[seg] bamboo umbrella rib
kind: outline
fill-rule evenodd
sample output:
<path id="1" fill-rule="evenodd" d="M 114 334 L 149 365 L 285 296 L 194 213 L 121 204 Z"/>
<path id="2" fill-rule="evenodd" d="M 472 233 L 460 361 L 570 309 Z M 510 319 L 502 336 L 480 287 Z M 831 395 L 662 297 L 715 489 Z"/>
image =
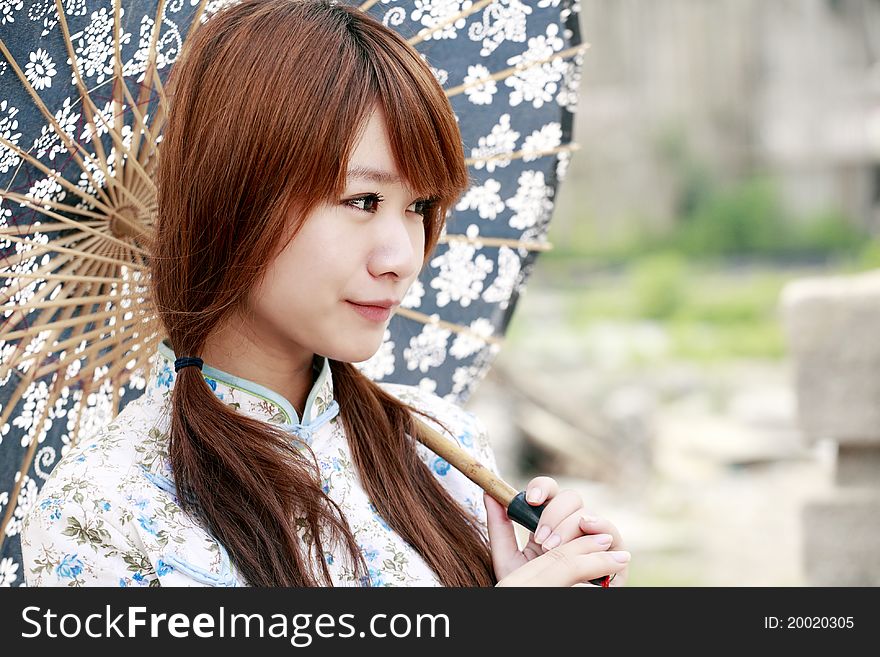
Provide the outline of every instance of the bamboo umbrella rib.
<path id="1" fill-rule="evenodd" d="M 1 378 L 5 379 L 9 371 L 13 367 L 19 367 L 22 360 L 28 360 L 24 354 L 22 354 L 22 350 L 25 346 L 26 342 L 23 340 L 16 345 L 16 350 L 12 355 L 10 362 L 4 365 Z M 95 270 L 99 263 L 87 262 L 84 268 L 89 273 Z M 43 298 L 54 288 L 47 285 L 43 291 L 38 292 L 38 298 Z M 66 270 L 81 264 L 79 262 L 73 261 L 62 269 Z M 74 292 L 78 291 L 81 284 L 75 283 L 72 287 Z M 3 335 L 4 339 L 8 339 L 7 335 Z M 53 337 L 53 341 L 58 339 Z"/>
<path id="2" fill-rule="evenodd" d="M 476 332 L 468 327 L 438 319 L 432 317 L 414 310 L 401 307 L 398 307 L 395 313 L 409 319 L 425 324 L 435 325 L 447 329 L 456 333 L 465 334 L 487 343 L 495 344 L 499 345 L 503 344 L 503 340 L 494 336 L 486 336 Z"/>
<path id="3" fill-rule="evenodd" d="M 358 8 L 360 11 L 365 12 L 378 2 L 380 0 L 367 0 L 361 4 Z"/>
<path id="4" fill-rule="evenodd" d="M 136 149 L 126 146 L 122 137 L 122 132 L 124 124 L 122 120 L 122 108 L 127 98 L 131 110 L 137 121 L 137 130 L 133 129 L 133 133 L 146 128 L 143 120 L 123 76 L 123 65 L 121 60 L 120 29 L 120 23 L 121 5 L 120 0 L 114 0 L 114 78 L 112 90 L 113 105 L 118 104 L 120 112 L 114 111 L 114 125 L 113 136 L 118 148 L 124 151 L 127 156 L 127 163 L 121 167 L 120 179 L 123 186 L 127 188 L 131 187 L 129 178 L 126 174 L 130 167 L 134 172 L 138 173 L 144 182 L 155 190 L 153 184 L 139 163 L 136 156 Z"/>
<path id="5" fill-rule="evenodd" d="M 106 274 L 110 266 L 103 263 L 92 261 L 85 264 L 86 273 L 93 273 Z M 71 336 L 64 342 L 69 342 L 73 340 L 83 341 L 82 334 L 84 333 L 87 322 L 77 325 L 71 332 Z M 72 286 L 72 291 L 75 295 L 81 291 L 84 294 L 91 292 L 96 283 L 77 283 Z M 56 346 L 52 347 L 52 351 L 61 351 L 57 344 L 60 333 L 56 332 L 51 343 Z M 102 251 L 106 252 L 115 247 L 106 244 L 99 247 Z M 45 375 L 46 365 L 40 369 L 40 377 Z M 72 314 L 74 308 L 65 311 L 68 315 Z M 101 288 L 104 284 L 100 284 L 99 293 Z M 69 357 L 67 361 L 72 360 Z"/>
<path id="6" fill-rule="evenodd" d="M 126 320 L 124 316 L 130 313 L 133 318 L 143 312 L 143 308 L 139 306 L 133 306 L 123 307 L 122 304 L 112 304 L 111 307 L 114 312 L 114 320 L 112 324 L 122 326 Z M 117 252 L 115 256 L 120 257 L 120 248 L 113 246 L 114 250 Z M 103 294 L 105 285 L 101 285 L 102 290 L 99 290 L 99 294 Z"/>
<path id="7" fill-rule="evenodd" d="M 27 356 L 22 354 L 21 350 L 25 343 L 23 339 L 17 346 L 16 351 L 13 355 L 12 361 L 18 368 L 22 360 L 28 360 Z M 100 263 L 90 262 L 86 262 L 83 268 L 88 273 L 92 273 L 96 268 L 103 267 Z M 60 322 L 72 315 L 74 308 L 66 308 L 61 311 L 60 318 Z M 57 341 L 57 331 L 48 328 L 50 334 L 46 340 L 49 343 Z M 29 328 L 29 335 L 35 335 L 47 330 L 43 324 L 43 328 L 35 329 Z M 82 284 L 76 283 L 72 286 L 72 290 L 75 294 L 79 290 Z M 4 334 L 4 339 L 9 340 L 14 339 L 11 332 Z M 4 370 L 4 379 L 9 367 Z M 76 262 L 71 264 L 79 265 L 82 263 Z M 90 283 L 86 289 L 92 289 Z"/>
<path id="8" fill-rule="evenodd" d="M 513 160 L 528 157 L 537 158 L 562 152 L 572 152 L 580 150 L 580 144 L 573 142 L 549 149 L 537 150 L 522 150 L 511 153 L 500 153 L 482 157 L 467 158 L 466 163 L 469 167 L 478 162 L 486 162 L 496 160 Z"/>
<path id="9" fill-rule="evenodd" d="M 103 276 L 110 274 L 116 274 L 115 267 L 105 264 L 100 264 L 99 273 Z M 108 293 L 114 284 L 102 283 L 98 283 L 97 286 L 96 294 L 101 295 Z M 108 319 L 112 316 L 114 325 L 119 322 L 118 313 L 118 308 L 114 307 L 107 311 Z M 107 245 L 111 251 L 111 255 L 119 249 L 113 245 Z M 84 325 L 79 328 L 79 333 L 86 332 L 86 326 Z M 90 347 L 86 347 L 87 352 Z"/>
<path id="10" fill-rule="evenodd" d="M 0 228 L 0 236 L 4 235 L 33 236 L 35 232 L 52 232 L 62 230 L 67 230 L 71 227 L 65 223 L 41 223 L 37 224 L 22 224 Z M 107 223 L 103 221 L 85 222 L 77 222 L 77 226 L 84 225 L 93 228 L 103 227 Z M 27 233 L 22 231 L 28 230 Z"/>
<path id="11" fill-rule="evenodd" d="M 5 257 L 3 263 L 3 267 L 0 271 L 0 276 L 14 277 L 19 276 L 17 272 L 13 271 L 14 268 L 51 250 L 47 244 L 43 244 L 11 235 L 8 235 L 3 238 L 11 242 L 28 244 L 35 247 L 26 251 L 22 251 L 11 257 Z M 80 233 L 74 233 L 54 240 L 54 244 L 59 246 L 86 237 Z M 46 264 L 51 266 L 51 262 Z"/>
<path id="12" fill-rule="evenodd" d="M 140 355 L 134 357 L 136 361 L 134 369 L 142 368 L 147 370 L 147 362 L 151 354 L 155 351 L 154 347 L 162 333 L 156 330 L 141 342 L 142 348 L 138 350 Z M 115 354 L 110 354 L 118 361 L 108 371 L 108 375 L 115 378 L 132 358 L 122 358 Z"/>
<path id="13" fill-rule="evenodd" d="M 590 47 L 589 44 L 583 44 L 555 53 L 551 56 L 536 60 L 531 60 L 524 64 L 520 64 L 498 72 L 486 77 L 475 80 L 446 90 L 447 97 L 452 97 L 461 93 L 466 89 L 474 86 L 478 86 L 490 81 L 499 81 L 517 73 L 524 71 L 539 65 L 559 58 L 563 59 L 583 53 Z"/>
<path id="14" fill-rule="evenodd" d="M 134 295 L 129 294 L 109 295 L 67 297 L 50 301 L 46 301 L 35 303 L 29 303 L 14 307 L 18 310 L 30 312 L 30 311 L 51 308 L 56 308 L 71 305 L 77 305 L 90 307 L 95 304 L 118 303 L 122 300 L 129 299 L 134 299 Z M 145 295 L 138 295 L 142 297 Z"/>
<path id="15" fill-rule="evenodd" d="M 65 211 L 73 214 L 90 217 L 99 221 L 91 222 L 75 221 L 76 226 L 85 225 L 91 226 L 105 223 L 107 220 L 107 216 L 103 214 L 93 212 L 84 208 L 80 208 L 48 199 L 36 199 L 26 195 L 8 191 L 4 192 L 0 191 L 0 199 L 5 198 L 22 203 L 32 203 L 37 202 L 42 206 L 49 205 L 52 209 Z M 40 225 L 36 227 L 41 231 L 52 230 L 44 225 Z M 34 224 L 22 224 L 23 227 L 30 227 Z M 63 221 L 75 222 L 66 218 L 65 217 Z"/>
<path id="16" fill-rule="evenodd" d="M 114 71 L 112 93 L 111 91 L 114 123 L 114 133 L 121 136 L 123 124 L 122 120 L 123 94 L 120 87 L 126 86 L 122 72 L 123 68 L 121 58 L 120 31 L 120 15 L 121 9 L 120 0 L 114 0 L 113 17 L 113 63 Z M 119 112 L 115 112 L 115 107 L 118 103 Z"/>
<path id="17" fill-rule="evenodd" d="M 67 368 L 69 364 L 86 356 L 90 358 L 96 355 L 103 349 L 109 347 L 113 348 L 112 352 L 106 355 L 112 359 L 118 351 L 117 346 L 126 345 L 132 341 L 137 339 L 133 332 L 126 331 L 122 329 L 134 329 L 141 321 L 132 317 L 133 321 L 124 327 L 111 326 L 103 326 L 103 331 L 113 331 L 115 335 L 109 335 L 100 340 L 89 340 L 85 349 L 78 353 L 67 353 L 64 358 L 59 358 L 53 362 L 42 366 L 37 374 L 38 378 Z M 102 358 L 102 360 L 87 364 L 81 371 L 93 370 L 105 363 L 108 358 Z M 53 346 L 52 351 L 61 352 L 60 346 Z M 86 334 L 76 336 L 81 342 Z M 130 337 L 123 337 L 130 333 Z M 65 343 L 71 342 L 69 338 Z M 125 352 L 129 349 L 125 346 Z"/>
<path id="18" fill-rule="evenodd" d="M 159 104 L 151 121 L 151 134 L 152 140 L 146 140 L 141 143 L 138 155 L 138 160 L 145 169 L 149 175 L 153 173 L 149 166 L 158 145 L 156 140 L 161 132 L 164 125 L 165 113 L 165 108 L 162 102 L 162 97 L 160 94 L 159 99 Z M 154 69 L 151 78 L 152 82 L 156 87 L 157 94 L 159 90 L 157 86 L 161 84 L 158 71 L 153 63 L 152 69 Z"/>
<path id="19" fill-rule="evenodd" d="M 54 352 L 66 351 L 84 340 L 90 343 L 103 341 L 108 334 L 118 332 L 122 332 L 130 328 L 134 328 L 138 324 L 142 322 L 143 317 L 134 317 L 129 322 L 122 325 L 109 326 L 104 324 L 90 331 L 73 336 L 52 345 L 51 350 Z M 151 315 L 150 311 L 142 311 L 139 315 Z"/>
<path id="20" fill-rule="evenodd" d="M 108 187 L 107 193 L 112 200 L 111 205 L 116 205 L 118 200 L 113 189 L 107 158 L 102 142 L 98 137 L 98 129 L 94 122 L 94 115 L 102 115 L 92 100 L 90 93 L 87 89 L 81 75 L 68 26 L 62 0 L 55 0 L 56 9 L 74 77 L 82 104 L 84 117 L 93 136 L 93 140 L 98 157 L 100 166 L 104 174 Z M 99 189 L 93 182 L 93 188 Z"/>
<path id="21" fill-rule="evenodd" d="M 142 199 L 142 212 L 143 221 L 139 227 L 142 232 L 148 232 L 147 224 L 154 211 L 155 201 L 157 194 L 157 189 L 151 180 L 149 188 L 142 182 L 145 178 L 142 176 L 135 176 L 129 186 L 133 193 Z M 140 166 L 143 168 L 145 176 L 149 178 L 153 178 L 152 161 L 148 159 L 146 163 Z"/>
<path id="22" fill-rule="evenodd" d="M 132 357 L 126 357 L 131 350 L 131 344 L 139 344 L 144 345 L 138 351 L 146 350 L 150 344 L 148 340 L 141 341 L 138 337 L 133 336 L 112 339 L 112 348 L 110 352 L 99 357 L 99 344 L 89 345 L 80 356 L 86 355 L 90 361 L 82 368 L 80 376 L 88 374 L 90 379 L 97 369 L 109 363 L 115 363 L 104 377 L 108 379 L 115 378 L 115 374 L 130 361 Z M 61 368 L 53 365 L 47 372 Z"/>
<path id="23" fill-rule="evenodd" d="M 71 139 L 67 132 L 61 128 L 59 123 L 33 88 L 16 61 L 6 47 L 4 42 L 0 38 L 0 50 L 9 62 L 21 82 L 31 97 L 34 103 L 53 127 L 55 132 L 65 145 L 70 154 L 96 190 L 100 189 L 82 159 L 77 155 L 77 151 L 82 152 L 90 161 L 93 159 L 89 153 L 83 149 L 79 143 Z M 109 177 L 106 170 L 106 163 L 99 161 L 97 165 L 105 171 L 105 176 Z"/>
<path id="24" fill-rule="evenodd" d="M 47 330 L 62 329 L 73 326 L 85 325 L 103 319 L 114 317 L 116 313 L 112 311 L 108 311 L 102 313 L 92 314 L 77 317 L 65 320 L 49 322 L 44 324 L 35 324 L 32 328 L 12 331 L 3 336 L 5 340 L 11 340 L 31 335 Z"/>
<path id="25" fill-rule="evenodd" d="M 463 234 L 450 234 L 448 233 L 439 239 L 439 243 L 459 242 L 472 244 L 478 246 L 498 247 L 505 246 L 525 249 L 529 251 L 538 251 L 545 252 L 553 249 L 553 244 L 546 242 L 528 241 L 504 238 L 478 237 L 473 238 Z"/>
<path id="26" fill-rule="evenodd" d="M 126 170 L 125 162 L 131 162 L 132 169 L 139 174 L 140 178 L 152 184 L 149 177 L 135 157 L 133 151 L 126 145 L 122 136 L 122 104 L 120 100 L 120 112 L 113 110 L 114 125 L 111 126 L 101 111 L 96 109 L 96 115 L 104 126 L 119 152 L 119 163 L 117 167 L 117 172 Z M 130 192 L 128 186 L 121 175 L 113 179 L 112 191 L 123 191 L 128 195 L 129 199 L 133 199 L 137 205 L 142 206 L 141 198 Z M 113 77 L 114 91 L 120 85 L 127 91 L 124 78 Z M 97 147 L 104 149 L 95 129 L 93 140 Z M 138 114 L 137 110 L 132 105 L 133 113 Z M 109 170 L 105 174 L 109 179 Z M 114 96 L 113 103 L 117 102 Z M 127 98 L 131 98 L 129 93 Z M 133 104 L 133 99 L 129 101 Z"/>
<path id="27" fill-rule="evenodd" d="M 0 278 L 6 277 L 15 279 L 22 278 L 33 278 L 49 280 L 49 276 L 48 272 L 60 266 L 60 268 L 55 271 L 55 275 L 66 275 L 77 268 L 78 262 L 70 258 L 65 258 L 59 262 L 59 258 L 50 262 L 33 272 L 19 273 L 9 273 L 0 271 Z M 49 295 L 56 286 L 51 286 L 47 285 L 41 290 L 37 290 L 32 300 L 38 300 Z M 21 288 L 4 293 L 2 298 L 4 306 Z M 92 243 L 97 244 L 98 242 L 97 238 L 91 238 L 82 244 L 90 247 Z"/>
<path id="28" fill-rule="evenodd" d="M 138 178 L 155 190 L 154 184 L 140 163 L 131 146 L 126 146 L 122 137 L 122 109 L 118 113 L 114 111 L 114 122 L 117 124 L 113 130 L 107 129 L 120 150 L 128 157 L 124 160 L 119 162 L 131 162 L 131 170 L 139 174 Z M 133 134 L 141 130 L 149 131 L 139 111 L 135 105 L 134 100 L 122 76 L 120 75 L 118 84 L 122 91 L 123 98 L 129 100 L 129 106 L 135 116 L 138 130 L 132 125 Z M 125 172 L 129 170 L 128 165 L 123 165 L 121 169 L 124 175 L 119 178 L 123 188 L 131 188 L 130 182 L 124 176 Z M 120 106 L 124 103 L 119 99 Z"/>
<path id="29" fill-rule="evenodd" d="M 78 89 L 81 95 L 81 101 L 85 106 L 86 102 L 92 106 L 92 116 L 99 115 L 106 126 L 106 121 L 103 116 L 103 112 L 100 112 L 92 99 L 92 94 L 108 84 L 112 85 L 115 81 L 115 76 L 112 76 L 102 82 L 97 84 L 90 89 L 86 89 L 84 81 L 82 87 Z M 88 121 L 89 129 L 96 144 L 96 149 L 102 158 L 106 161 L 106 157 L 102 142 L 97 135 L 98 130 L 93 118 Z M 119 199 L 115 192 L 115 184 L 122 184 L 120 180 L 113 178 L 108 184 L 108 193 L 112 197 L 114 204 L 119 204 Z M 112 130 L 108 130 L 108 133 L 112 135 Z M 85 88 L 85 96 L 82 95 Z M 109 168 L 109 162 L 107 164 Z"/>
<path id="30" fill-rule="evenodd" d="M 154 133 L 160 134 L 169 109 L 169 102 L 161 79 L 157 70 L 154 81 L 159 98 L 159 106 L 160 112 L 157 112 L 157 122 L 154 123 L 154 126 L 159 125 Z"/>
<path id="31" fill-rule="evenodd" d="M 109 205 L 102 202 L 96 197 L 89 194 L 77 186 L 72 184 L 59 173 L 49 168 L 37 159 L 0 135 L 0 144 L 11 150 L 14 150 L 21 158 L 53 179 L 68 190 L 80 197 L 83 200 L 96 206 L 109 215 L 115 214 L 112 209 L 113 205 L 108 198 Z"/>
<path id="32" fill-rule="evenodd" d="M 133 255 L 138 259 L 138 263 L 134 264 L 133 268 L 141 271 L 144 276 L 149 276 L 150 272 L 150 264 L 146 261 L 147 255 L 141 255 L 141 251 L 139 250 L 137 251 L 132 251 L 132 255 Z"/>
<path id="33" fill-rule="evenodd" d="M 147 87 L 153 83 L 158 94 L 159 106 L 152 124 L 153 134 L 160 135 L 164 122 L 164 118 L 168 111 L 169 103 L 158 70 L 156 61 L 155 44 L 152 42 L 144 83 Z M 204 12 L 208 0 L 200 0 L 199 5 L 195 11 L 188 31 L 182 42 L 179 60 L 183 57 L 190 39 L 200 25 L 200 19 Z M 150 151 L 143 150 L 136 155 L 140 165 L 145 165 L 145 159 L 155 146 L 155 143 L 151 145 Z M 158 14 L 154 26 L 160 23 L 161 14 Z"/>
<path id="34" fill-rule="evenodd" d="M 78 89 L 84 102 L 84 111 L 86 111 L 85 102 L 92 108 L 86 118 L 90 117 L 92 113 L 99 118 L 119 151 L 119 161 L 118 170 L 122 165 L 122 153 L 132 157 L 119 134 L 108 123 L 103 114 L 94 103 L 85 85 L 81 75 L 63 9 L 62 0 L 55 0 L 59 15 L 59 20 Z M 130 201 L 140 207 L 141 201 L 136 197 L 132 196 L 128 189 L 110 175 L 106 158 L 104 155 L 103 146 L 97 132 L 93 119 L 89 118 L 89 124 L 94 129 L 92 142 L 101 156 L 101 162 L 105 177 L 105 181 L 117 205 L 119 201 L 115 193 L 120 191 L 128 196 Z M 97 190 L 97 185 L 92 184 Z"/>
<path id="35" fill-rule="evenodd" d="M 22 196 L 20 202 L 40 213 L 66 224 L 70 227 L 80 230 L 80 232 L 96 235 L 109 242 L 113 242 L 135 251 L 140 251 L 139 247 L 128 243 L 114 236 L 90 227 L 84 225 L 80 222 L 63 216 L 34 203 L 33 199 Z M 117 215 L 118 220 L 127 221 L 124 217 Z"/>
<path id="36" fill-rule="evenodd" d="M 139 173 L 136 179 L 144 184 L 155 193 L 156 189 L 155 184 L 141 164 L 136 154 L 136 149 L 132 146 L 128 146 L 128 161 L 130 161 L 133 169 L 127 166 L 123 167 L 123 186 L 132 187 L 135 181 L 130 179 L 129 171 L 133 170 Z M 123 92 L 125 97 L 128 101 L 134 115 L 137 126 L 132 126 L 133 134 L 141 135 L 142 130 L 149 138 L 150 142 L 154 142 L 154 138 L 151 131 L 137 107 L 133 98 L 127 86 L 123 80 L 122 85 Z"/>
<path id="37" fill-rule="evenodd" d="M 36 289 L 31 297 L 30 301 L 34 302 L 38 302 L 44 299 L 51 294 L 59 285 L 50 285 L 46 280 L 47 284 L 40 289 Z M 15 295 L 20 294 L 22 290 L 22 286 L 14 287 L 10 284 L 2 294 L 0 305 L 6 306 Z M 71 259 L 67 259 L 67 264 L 62 266 L 57 273 L 61 275 L 65 275 L 76 268 L 78 263 Z M 61 264 L 56 262 L 51 262 L 41 268 L 45 271 Z M 10 273 L 9 278 L 16 279 L 20 278 L 19 274 Z M 37 275 L 38 282 L 45 279 Z M 34 283 L 30 283 L 23 288 L 29 288 Z M 3 278 L 6 274 L 0 272 L 0 278 Z"/>
<path id="38" fill-rule="evenodd" d="M 50 280 L 69 281 L 92 282 L 102 282 L 111 283 L 118 282 L 119 278 L 72 275 L 43 274 L 25 273 L 16 273 L 5 277 L 24 278 L 30 278 Z M 0 278 L 4 278 L 5 274 L 0 273 Z"/>
<path id="39" fill-rule="evenodd" d="M 462 18 L 465 18 L 493 2 L 495 0 L 481 0 L 469 7 L 449 17 L 436 25 L 424 29 L 418 32 L 416 36 L 409 39 L 408 41 L 410 45 L 414 46 L 424 40 L 429 35 L 440 30 Z"/>
<path id="40" fill-rule="evenodd" d="M 116 259 L 98 255 L 78 249 L 65 247 L 58 244 L 58 241 L 51 241 L 47 244 L 40 244 L 36 243 L 31 240 L 23 239 L 12 235 L 8 235 L 3 238 L 15 243 L 32 244 L 36 244 L 36 248 L 26 253 L 29 255 L 38 255 L 55 252 L 62 253 L 67 253 L 80 258 L 97 260 L 121 266 L 125 266 L 135 269 L 139 269 L 136 265 L 130 261 Z M 84 231 L 74 237 L 85 235 Z M 107 236 L 98 234 L 105 240 Z"/>
<path id="41" fill-rule="evenodd" d="M 157 43 L 165 6 L 165 0 L 158 0 L 156 15 L 153 20 L 153 24 L 144 75 L 144 79 L 138 92 L 138 101 L 132 105 L 137 108 L 148 103 L 152 81 L 152 75 L 157 56 Z M 140 148 L 141 132 L 135 130 L 131 143 L 131 148 L 140 163 Z M 150 141 L 155 143 L 155 137 L 146 125 L 142 118 L 141 120 L 146 134 Z M 124 183 L 131 182 L 124 177 Z"/>

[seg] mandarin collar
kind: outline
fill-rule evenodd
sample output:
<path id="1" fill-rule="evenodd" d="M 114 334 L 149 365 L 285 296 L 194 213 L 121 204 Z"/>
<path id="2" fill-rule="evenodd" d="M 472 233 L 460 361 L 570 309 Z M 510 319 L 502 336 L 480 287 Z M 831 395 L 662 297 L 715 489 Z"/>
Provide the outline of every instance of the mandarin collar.
<path id="1" fill-rule="evenodd" d="M 306 402 L 302 420 L 298 415 L 292 404 L 282 395 L 260 384 L 229 373 L 203 363 L 202 376 L 217 397 L 226 403 L 234 405 L 237 411 L 255 419 L 282 426 L 297 433 L 303 428 L 314 428 L 330 419 L 338 413 L 338 403 L 334 400 L 332 374 L 328 357 L 315 354 L 313 363 L 314 381 Z M 150 394 L 161 394 L 173 387 L 176 377 L 174 369 L 175 355 L 166 337 L 159 344 L 156 360 L 152 367 L 148 390 Z"/>

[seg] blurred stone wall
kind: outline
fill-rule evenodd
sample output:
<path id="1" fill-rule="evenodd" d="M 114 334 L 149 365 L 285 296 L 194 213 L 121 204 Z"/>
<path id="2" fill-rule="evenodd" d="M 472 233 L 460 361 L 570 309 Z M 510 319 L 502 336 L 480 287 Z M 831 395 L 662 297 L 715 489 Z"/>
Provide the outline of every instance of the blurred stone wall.
<path id="1" fill-rule="evenodd" d="M 667 222 L 675 215 L 681 175 L 670 151 L 684 135 L 688 156 L 723 181 L 762 169 L 777 178 L 784 197 L 795 211 L 839 209 L 864 225 L 880 228 L 880 5 L 878 0 L 581 0 L 582 34 L 591 47 L 584 61 L 575 139 L 584 149 L 575 155 L 557 207 L 556 241 L 562 241 L 580 219 L 591 218 L 602 236 L 613 233 L 634 219 Z"/>
<path id="2" fill-rule="evenodd" d="M 796 370 L 796 385 L 800 423 L 807 440 L 833 439 L 838 445 L 834 490 L 814 498 L 804 506 L 801 516 L 805 573 L 809 586 L 880 586 L 880 342 L 877 338 L 880 324 L 880 270 L 868 274 L 798 280 L 785 287 L 782 300 L 787 337 Z"/>

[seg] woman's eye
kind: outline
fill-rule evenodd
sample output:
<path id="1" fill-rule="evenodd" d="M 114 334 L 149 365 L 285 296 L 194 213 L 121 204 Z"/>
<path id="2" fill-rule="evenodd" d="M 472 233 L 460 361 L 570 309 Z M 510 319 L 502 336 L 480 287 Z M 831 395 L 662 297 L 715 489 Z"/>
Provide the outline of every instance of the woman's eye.
<path id="1" fill-rule="evenodd" d="M 422 215 L 426 215 L 430 208 L 429 201 L 426 199 L 422 199 L 414 202 L 410 207 L 415 209 L 410 210 Z"/>
<path id="2" fill-rule="evenodd" d="M 363 211 L 372 212 L 372 211 L 368 209 L 368 206 L 373 203 L 378 204 L 383 200 L 381 196 L 374 194 L 369 195 L 347 201 L 347 205 L 348 204 L 364 203 L 364 207 L 352 206 L 357 207 Z"/>

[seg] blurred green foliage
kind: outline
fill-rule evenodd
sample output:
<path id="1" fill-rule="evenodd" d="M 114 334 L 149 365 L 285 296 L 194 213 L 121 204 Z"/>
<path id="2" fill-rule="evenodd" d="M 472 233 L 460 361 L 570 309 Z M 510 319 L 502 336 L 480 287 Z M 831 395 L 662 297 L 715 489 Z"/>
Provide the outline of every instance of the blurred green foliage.
<path id="1" fill-rule="evenodd" d="M 586 217 L 565 223 L 566 234 L 560 239 L 554 235 L 564 222 L 551 223 L 550 239 L 555 248 L 541 257 L 541 269 L 556 290 L 567 290 L 569 326 L 580 331 L 602 322 L 658 322 L 671 342 L 670 356 L 701 360 L 736 358 L 780 358 L 786 349 L 777 314 L 780 290 L 791 279 L 828 272 L 856 272 L 880 267 L 880 238 L 873 238 L 851 218 L 834 209 L 819 210 L 804 216 L 788 209 L 772 176 L 756 174 L 737 180 L 724 180 L 701 162 L 688 146 L 683 128 L 672 128 L 657 137 L 655 150 L 664 170 L 670 173 L 675 190 L 675 219 L 669 223 L 656 218 L 624 217 L 600 233 L 599 224 Z"/>
<path id="2" fill-rule="evenodd" d="M 799 273 L 752 267 L 743 271 L 707 264 L 701 265 L 689 264 L 681 254 L 667 253 L 639 258 L 621 274 L 595 273 L 588 284 L 567 291 L 567 320 L 573 331 L 583 332 L 602 322 L 627 322 L 654 321 L 664 328 L 670 342 L 669 357 L 700 361 L 715 361 L 733 358 L 781 358 L 785 352 L 785 344 L 778 318 L 779 293 L 788 281 L 800 277 Z"/>
<path id="3" fill-rule="evenodd" d="M 834 208 L 818 208 L 809 214 L 795 213 L 786 206 L 777 183 L 771 175 L 759 172 L 733 179 L 715 172 L 693 152 L 687 141 L 686 126 L 669 126 L 655 137 L 655 150 L 658 166 L 669 175 L 675 198 L 672 222 L 653 217 L 618 217 L 607 231 L 611 236 L 601 235 L 592 216 L 574 217 L 566 223 L 567 233 L 545 257 L 556 258 L 588 257 L 607 262 L 627 263 L 649 254 L 675 252 L 696 260 L 724 261 L 731 258 L 760 260 L 776 259 L 787 261 L 859 260 L 871 237 L 853 218 Z M 551 242 L 554 229 L 561 229 L 562 222 L 556 222 L 551 228 Z M 868 254 L 866 264 L 876 262 L 877 256 Z"/>

